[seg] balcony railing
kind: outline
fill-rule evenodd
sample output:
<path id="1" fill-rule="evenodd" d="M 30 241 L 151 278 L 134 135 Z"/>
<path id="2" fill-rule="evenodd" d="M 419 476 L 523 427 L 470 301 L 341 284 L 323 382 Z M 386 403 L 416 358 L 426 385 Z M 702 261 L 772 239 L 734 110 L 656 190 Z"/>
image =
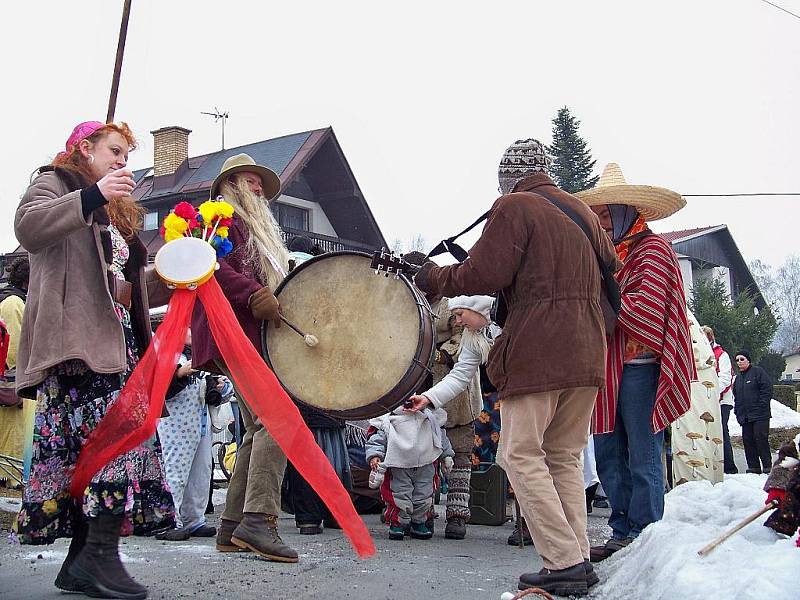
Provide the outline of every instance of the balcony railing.
<path id="1" fill-rule="evenodd" d="M 362 252 L 371 253 L 379 248 L 360 242 L 333 237 L 318 233 L 294 229 L 286 227 L 282 229 L 282 237 L 287 244 L 294 236 L 303 236 L 309 238 L 314 243 L 319 246 L 323 252 L 332 252 L 344 250 L 360 251 Z"/>

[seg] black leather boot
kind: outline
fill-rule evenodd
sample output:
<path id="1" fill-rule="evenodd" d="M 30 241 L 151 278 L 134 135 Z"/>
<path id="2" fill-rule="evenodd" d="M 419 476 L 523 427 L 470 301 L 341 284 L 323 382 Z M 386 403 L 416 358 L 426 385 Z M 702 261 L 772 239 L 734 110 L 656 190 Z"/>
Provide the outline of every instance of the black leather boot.
<path id="1" fill-rule="evenodd" d="M 119 557 L 118 548 L 123 516 L 103 515 L 89 520 L 87 538 L 85 546 L 69 569 L 70 574 L 82 593 L 95 598 L 109 598 L 127 600 L 142 600 L 147 598 L 147 589 L 133 580 L 125 569 Z"/>
<path id="2" fill-rule="evenodd" d="M 80 507 L 76 507 L 72 512 L 71 516 L 72 526 L 72 537 L 66 558 L 55 580 L 54 585 L 59 589 L 65 592 L 74 593 L 80 593 L 81 591 L 71 574 L 69 572 L 70 567 L 86 544 L 87 534 L 87 524 Z"/>

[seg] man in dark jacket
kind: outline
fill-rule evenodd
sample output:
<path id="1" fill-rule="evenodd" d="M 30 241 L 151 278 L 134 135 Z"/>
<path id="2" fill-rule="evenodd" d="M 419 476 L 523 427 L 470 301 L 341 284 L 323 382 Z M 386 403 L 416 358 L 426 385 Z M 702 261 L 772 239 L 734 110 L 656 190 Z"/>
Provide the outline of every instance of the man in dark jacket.
<path id="1" fill-rule="evenodd" d="M 735 403 L 734 411 L 738 422 L 742 427 L 742 438 L 746 457 L 748 473 L 769 473 L 771 468 L 771 454 L 768 438 L 771 413 L 770 405 L 773 389 L 772 381 L 764 369 L 751 363 L 751 357 L 748 351 L 740 350 L 735 356 L 735 361 L 740 372 L 733 383 L 733 391 Z"/>
<path id="2" fill-rule="evenodd" d="M 441 268 L 428 261 L 414 279 L 421 291 L 447 296 L 486 294 L 502 290 L 508 309 L 507 321 L 489 356 L 488 373 L 500 393 L 503 434 L 498 461 L 505 468 L 545 567 L 541 572 L 521 575 L 519 589 L 538 587 L 560 595 L 584 595 L 597 578 L 587 561 L 589 553 L 581 462 L 581 454 L 587 443 L 590 420 L 598 388 L 604 384 L 605 331 L 601 305 L 601 275 L 595 250 L 614 271 L 619 263 L 595 215 L 577 199 L 556 187 L 546 173 L 547 161 L 543 146 L 534 139 L 517 141 L 503 154 L 499 174 L 502 196 L 495 202 L 480 239 L 474 245 L 466 262 Z M 591 241 L 574 221 L 548 200 L 549 196 L 569 207 L 587 224 L 592 234 Z"/>

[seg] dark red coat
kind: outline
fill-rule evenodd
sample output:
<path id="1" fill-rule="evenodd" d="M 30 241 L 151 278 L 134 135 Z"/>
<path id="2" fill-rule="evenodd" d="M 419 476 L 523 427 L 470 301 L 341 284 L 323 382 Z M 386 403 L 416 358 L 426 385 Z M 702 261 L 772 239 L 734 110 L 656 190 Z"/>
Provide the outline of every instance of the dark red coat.
<path id="1" fill-rule="evenodd" d="M 260 330 L 262 322 L 255 319 L 247 305 L 250 296 L 264 286 L 257 278 L 251 266 L 246 260 L 245 246 L 249 237 L 249 232 L 239 216 L 234 215 L 232 224 L 229 229 L 229 239 L 233 245 L 233 250 L 225 257 L 218 260 L 220 267 L 215 276 L 248 339 L 252 342 L 257 351 L 261 352 Z M 192 362 L 194 368 L 216 373 L 220 373 L 214 362 L 222 357 L 211 335 L 206 314 L 201 303 L 196 301 L 191 325 L 192 335 Z"/>

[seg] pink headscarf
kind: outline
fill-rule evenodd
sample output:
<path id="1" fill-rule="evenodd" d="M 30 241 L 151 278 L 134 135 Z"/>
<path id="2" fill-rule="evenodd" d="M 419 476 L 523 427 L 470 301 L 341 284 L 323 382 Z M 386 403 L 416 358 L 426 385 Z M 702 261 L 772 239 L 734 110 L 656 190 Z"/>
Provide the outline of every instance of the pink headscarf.
<path id="1" fill-rule="evenodd" d="M 59 152 L 56 157 L 56 159 L 60 159 L 64 157 L 76 146 L 84 139 L 90 136 L 106 124 L 96 121 L 87 121 L 76 125 L 65 144 L 65 151 Z"/>

